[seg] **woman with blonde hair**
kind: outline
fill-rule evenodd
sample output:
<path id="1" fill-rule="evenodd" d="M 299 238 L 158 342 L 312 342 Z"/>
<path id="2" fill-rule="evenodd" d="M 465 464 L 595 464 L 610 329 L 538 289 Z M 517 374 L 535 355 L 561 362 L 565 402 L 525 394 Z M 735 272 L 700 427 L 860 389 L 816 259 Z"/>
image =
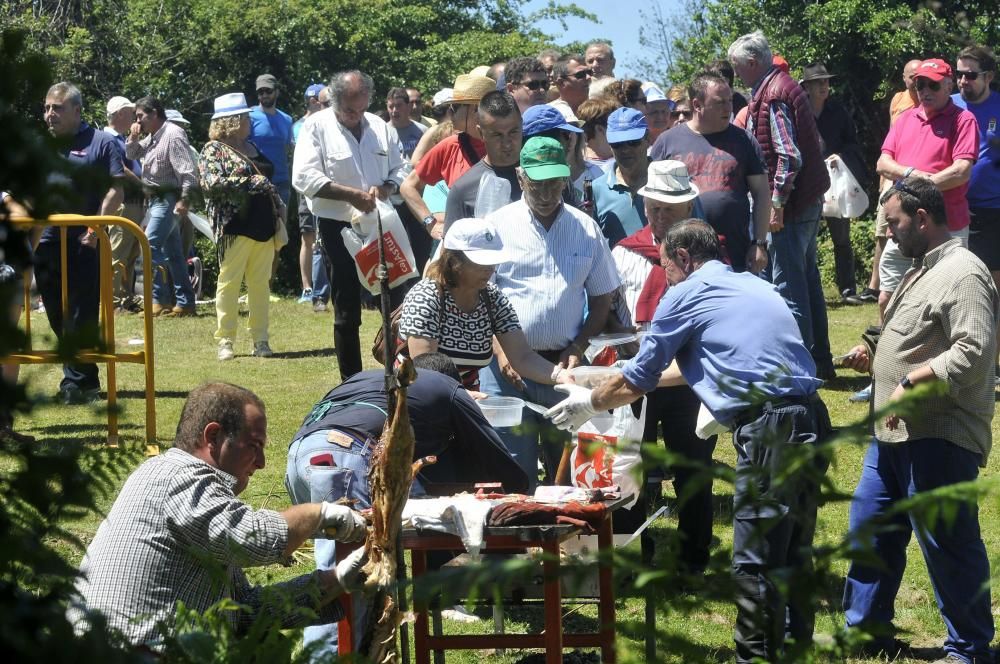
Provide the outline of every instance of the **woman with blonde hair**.
<path id="1" fill-rule="evenodd" d="M 218 358 L 222 361 L 234 359 L 233 343 L 239 318 L 238 298 L 242 281 L 246 281 L 249 329 L 254 344 L 253 356 L 269 357 L 273 354 L 269 345 L 268 330 L 271 267 L 276 250 L 277 223 L 284 223 L 284 207 L 277 190 L 269 179 L 274 165 L 248 140 L 250 132 L 249 110 L 243 93 L 231 93 L 217 98 L 209 130 L 210 141 L 203 147 L 199 165 L 201 184 L 214 228 L 219 261 L 219 271 L 216 294 Z"/>

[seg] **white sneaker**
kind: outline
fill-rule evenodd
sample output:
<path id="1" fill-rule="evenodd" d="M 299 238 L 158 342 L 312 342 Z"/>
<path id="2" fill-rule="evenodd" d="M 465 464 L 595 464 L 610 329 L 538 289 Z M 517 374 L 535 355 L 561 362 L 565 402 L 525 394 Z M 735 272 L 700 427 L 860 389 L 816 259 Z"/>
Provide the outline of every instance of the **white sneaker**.
<path id="1" fill-rule="evenodd" d="M 254 344 L 253 356 L 257 357 L 268 358 L 273 356 L 273 352 L 268 343 L 268 341 L 261 341 Z"/>
<path id="2" fill-rule="evenodd" d="M 234 359 L 235 355 L 232 341 L 228 340 L 223 340 L 219 342 L 218 357 L 219 361 L 228 361 Z"/>
<path id="3" fill-rule="evenodd" d="M 477 622 L 482 620 L 480 617 L 470 612 L 462 605 L 456 605 L 441 611 L 441 617 L 444 619 L 460 622 L 467 623 Z"/>

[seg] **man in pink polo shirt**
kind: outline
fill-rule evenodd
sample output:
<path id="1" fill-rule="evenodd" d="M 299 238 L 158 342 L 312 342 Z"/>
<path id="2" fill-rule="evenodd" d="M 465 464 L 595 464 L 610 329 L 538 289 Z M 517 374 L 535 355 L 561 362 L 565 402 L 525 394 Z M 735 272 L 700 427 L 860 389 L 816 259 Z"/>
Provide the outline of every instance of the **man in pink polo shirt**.
<path id="1" fill-rule="evenodd" d="M 952 70 L 949 64 L 939 59 L 929 59 L 920 63 L 914 75 L 919 105 L 902 113 L 891 127 L 882 147 L 882 153 L 877 164 L 877 172 L 884 178 L 895 181 L 910 176 L 927 177 L 943 192 L 948 229 L 967 246 L 970 218 L 966 195 L 973 165 L 978 157 L 979 130 L 975 115 L 955 105 L 950 97 L 953 87 Z M 895 241 L 890 239 L 883 252 L 879 267 L 881 293 L 879 299 L 880 311 L 884 311 L 891 295 L 908 269 L 912 266 L 912 260 L 902 256 Z"/>

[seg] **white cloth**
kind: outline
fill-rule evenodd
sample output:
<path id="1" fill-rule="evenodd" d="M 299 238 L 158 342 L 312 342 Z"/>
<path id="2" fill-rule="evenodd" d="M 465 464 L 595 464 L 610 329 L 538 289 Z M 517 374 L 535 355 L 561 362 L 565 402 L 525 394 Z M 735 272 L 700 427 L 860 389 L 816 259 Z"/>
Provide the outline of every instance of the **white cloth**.
<path id="1" fill-rule="evenodd" d="M 519 260 L 498 265 L 493 279 L 514 307 L 531 348 L 537 350 L 563 350 L 574 340 L 583 322 L 587 298 L 604 295 L 616 289 L 620 282 L 607 242 L 596 222 L 589 216 L 573 207 L 562 205 L 556 219 L 548 232 L 534 217 L 523 199 L 503 207 L 486 218 L 493 221 L 504 244 Z"/>
<path id="2" fill-rule="evenodd" d="M 647 280 L 655 266 L 643 256 L 635 252 L 620 246 L 616 246 L 611 253 L 622 282 L 622 294 L 632 319 L 635 320 L 637 302 Z"/>
<path id="3" fill-rule="evenodd" d="M 483 543 L 485 523 L 490 510 L 499 501 L 477 498 L 471 494 L 460 494 L 456 496 L 433 498 L 412 498 L 408 500 L 402 514 L 403 524 L 410 523 L 414 528 L 447 533 L 460 537 L 468 552 L 473 555 L 478 555 Z"/>
<path id="4" fill-rule="evenodd" d="M 402 181 L 401 169 L 404 163 L 397 135 L 376 115 L 365 113 L 361 141 L 339 123 L 332 109 L 328 108 L 310 115 L 303 125 L 295 146 L 292 171 L 292 184 L 297 191 L 306 196 L 309 209 L 316 216 L 346 221 L 351 219 L 354 209 L 348 202 L 316 197 L 316 193 L 329 182 L 366 191 L 387 181 L 392 181 L 399 185 Z"/>

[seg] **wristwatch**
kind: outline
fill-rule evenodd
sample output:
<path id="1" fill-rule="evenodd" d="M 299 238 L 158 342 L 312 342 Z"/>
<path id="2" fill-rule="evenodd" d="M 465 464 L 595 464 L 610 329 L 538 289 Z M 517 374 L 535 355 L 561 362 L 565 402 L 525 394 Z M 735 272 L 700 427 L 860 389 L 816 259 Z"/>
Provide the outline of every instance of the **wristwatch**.
<path id="1" fill-rule="evenodd" d="M 429 214 L 423 218 L 422 222 L 425 227 L 428 227 L 435 223 L 436 220 L 433 214 Z"/>
<path id="2" fill-rule="evenodd" d="M 898 385 L 903 386 L 904 390 L 913 388 L 914 386 L 913 382 L 907 377 L 909 376 L 904 376 Z"/>
<path id="3" fill-rule="evenodd" d="M 753 245 L 766 248 L 769 246 L 767 239 L 763 239 L 761 240 L 753 240 L 752 243 Z"/>

